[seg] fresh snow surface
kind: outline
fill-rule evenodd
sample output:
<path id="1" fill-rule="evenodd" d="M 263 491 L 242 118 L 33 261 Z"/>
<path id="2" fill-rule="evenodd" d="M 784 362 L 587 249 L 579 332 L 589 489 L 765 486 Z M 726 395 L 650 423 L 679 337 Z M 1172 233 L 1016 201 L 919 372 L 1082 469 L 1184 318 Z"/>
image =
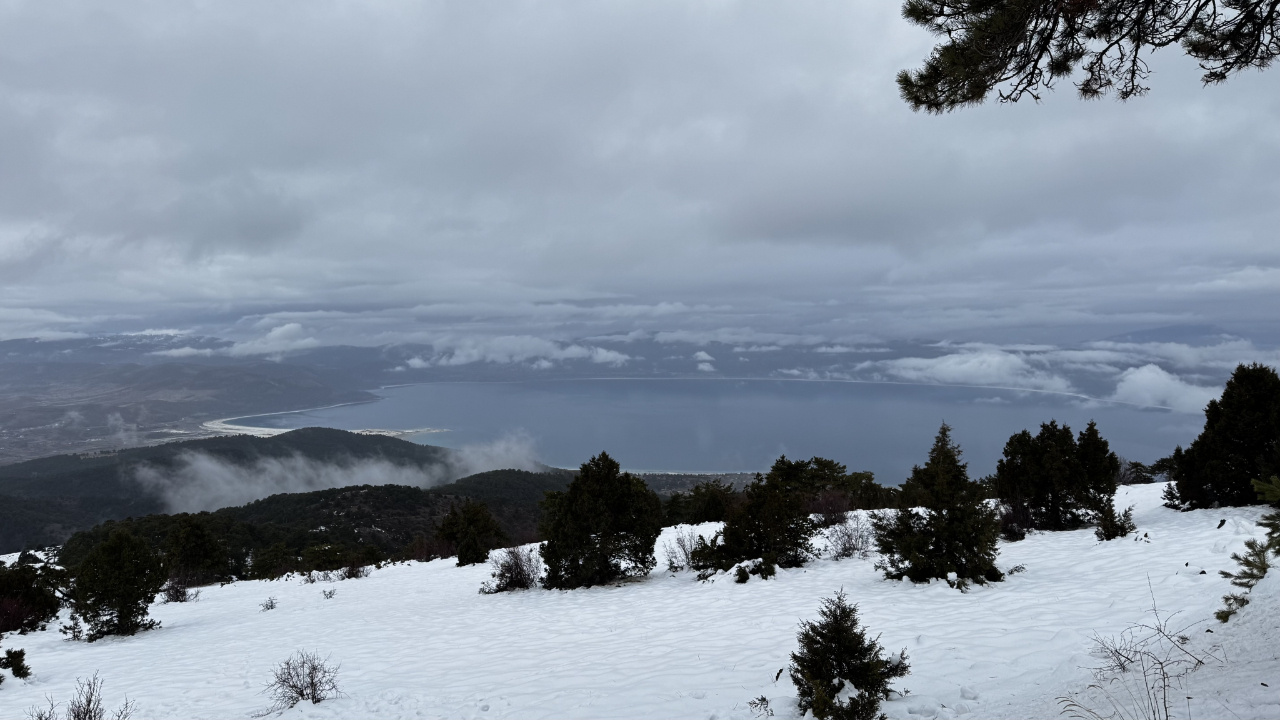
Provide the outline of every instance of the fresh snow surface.
<path id="1" fill-rule="evenodd" d="M 709 583 L 658 569 L 643 581 L 583 590 L 477 594 L 490 571 L 482 566 L 455 568 L 450 560 L 387 566 L 362 579 L 304 585 L 298 578 L 202 588 L 199 602 L 152 606 L 160 630 L 90 643 L 68 641 L 54 629 L 26 636 L 6 635 L 3 647 L 25 647 L 34 675 L 26 683 L 9 677 L 0 689 L 0 718 L 17 718 L 49 696 L 65 703 L 79 679 L 100 673 L 108 710 L 128 695 L 138 706 L 137 718 L 244 718 L 265 710 L 269 701 L 260 692 L 275 666 L 296 650 L 315 650 L 341 666 L 337 680 L 344 696 L 316 705 L 298 705 L 283 717 L 348 718 L 752 718 L 747 701 L 764 694 L 778 717 L 796 716 L 795 690 L 784 672 L 800 621 L 816 617 L 820 601 L 842 588 L 889 652 L 907 648 L 912 673 L 895 684 L 911 692 L 883 704 L 890 718 L 1031 718 L 1059 716 L 1058 696 L 1086 691 L 1098 660 L 1090 655 L 1092 635 L 1115 635 L 1131 624 L 1150 620 L 1152 600 L 1180 626 L 1194 623 L 1187 648 L 1226 657 L 1194 671 L 1178 691 L 1174 717 L 1280 718 L 1279 573 L 1274 572 L 1253 591 L 1253 602 L 1226 626 L 1211 618 L 1229 587 L 1217 571 L 1235 568 L 1228 555 L 1262 532 L 1256 524 L 1264 508 L 1230 508 L 1180 513 L 1160 507 L 1161 484 L 1120 488 L 1117 507 L 1135 506 L 1138 536 L 1100 544 L 1090 530 L 1032 535 L 1022 542 L 1001 545 L 1000 567 L 1026 566 L 1006 581 L 961 593 L 942 583 L 922 585 L 884 580 L 868 560 L 817 560 L 806 568 L 780 571 L 774 579 L 737 584 L 723 574 Z M 658 540 L 660 564 L 673 529 Z M 264 613 L 258 606 L 273 595 L 278 608 Z"/>

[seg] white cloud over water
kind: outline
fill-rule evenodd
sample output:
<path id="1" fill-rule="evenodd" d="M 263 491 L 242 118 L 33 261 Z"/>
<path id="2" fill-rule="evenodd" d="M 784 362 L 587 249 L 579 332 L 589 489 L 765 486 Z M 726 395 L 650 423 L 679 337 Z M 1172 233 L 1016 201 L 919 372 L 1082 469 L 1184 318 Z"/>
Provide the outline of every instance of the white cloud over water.
<path id="1" fill-rule="evenodd" d="M 914 382 L 1001 387 L 1069 393 L 1075 391 L 1070 382 L 1065 378 L 1034 365 L 1023 355 L 997 350 L 967 350 L 934 358 L 908 357 L 889 360 L 864 362 L 857 366 L 857 370 L 878 372 L 887 378 Z"/>
<path id="2" fill-rule="evenodd" d="M 1195 385 L 1185 381 L 1154 364 L 1149 364 L 1128 369 L 1121 374 L 1114 393 L 1109 399 L 1139 405 L 1165 407 L 1184 413 L 1201 413 L 1209 401 L 1218 397 L 1222 393 L 1220 388 Z"/>

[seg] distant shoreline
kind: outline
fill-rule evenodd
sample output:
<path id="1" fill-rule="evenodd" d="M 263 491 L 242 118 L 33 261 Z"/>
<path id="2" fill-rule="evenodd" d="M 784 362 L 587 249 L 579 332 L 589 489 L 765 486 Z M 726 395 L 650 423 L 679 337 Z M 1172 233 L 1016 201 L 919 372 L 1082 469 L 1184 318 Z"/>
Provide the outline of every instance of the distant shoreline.
<path id="1" fill-rule="evenodd" d="M 290 431 L 290 428 L 272 428 L 241 424 L 235 422 L 257 418 L 310 412 L 348 406 L 378 402 L 381 398 L 342 403 L 317 407 L 238 416 L 207 421 L 201 424 L 201 430 L 220 435 L 249 435 L 257 437 L 273 437 Z M 422 434 L 448 432 L 447 428 L 428 428 L 396 429 L 368 428 L 348 431 L 360 434 L 393 437 Z"/>

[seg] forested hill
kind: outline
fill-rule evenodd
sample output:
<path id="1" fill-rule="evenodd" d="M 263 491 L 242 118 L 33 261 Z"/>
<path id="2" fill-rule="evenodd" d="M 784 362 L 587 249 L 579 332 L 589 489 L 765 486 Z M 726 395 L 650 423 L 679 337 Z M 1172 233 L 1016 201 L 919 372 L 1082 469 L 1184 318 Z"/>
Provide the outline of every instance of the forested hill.
<path id="1" fill-rule="evenodd" d="M 138 467 L 148 465 L 162 471 L 176 466 L 184 454 L 198 453 L 232 465 L 249 465 L 261 459 L 299 457 L 322 463 L 344 463 L 367 460 L 380 460 L 403 466 L 426 468 L 448 464 L 452 451 L 379 435 L 368 435 L 324 428 L 304 428 L 268 438 L 239 435 L 183 441 L 106 453 L 59 455 L 0 467 L 0 553 L 28 547 L 61 543 L 74 532 L 107 520 L 161 513 L 165 509 L 160 497 L 132 480 Z"/>
<path id="2" fill-rule="evenodd" d="M 471 476 L 455 482 L 427 489 L 395 485 L 363 485 L 299 493 L 279 494 L 241 506 L 199 514 L 202 523 L 240 564 L 252 553 L 261 553 L 270 549 L 293 558 L 304 557 L 309 567 L 339 566 L 355 555 L 369 562 L 390 557 L 440 554 L 435 546 L 437 526 L 450 508 L 469 499 L 486 503 L 506 535 L 515 543 L 534 539 L 539 515 L 539 503 L 547 491 L 564 490 L 574 475 L 568 470 L 549 469 L 545 472 L 500 469 Z M 124 527 L 161 549 L 172 531 L 192 515 L 153 514 L 120 522 L 107 523 L 76 533 L 66 543 L 61 554 L 62 561 L 74 566 L 93 546 L 105 539 L 113 528 Z M 331 563 L 325 557 L 312 557 L 316 552 L 334 555 Z M 428 545 L 414 547 L 415 540 Z"/>

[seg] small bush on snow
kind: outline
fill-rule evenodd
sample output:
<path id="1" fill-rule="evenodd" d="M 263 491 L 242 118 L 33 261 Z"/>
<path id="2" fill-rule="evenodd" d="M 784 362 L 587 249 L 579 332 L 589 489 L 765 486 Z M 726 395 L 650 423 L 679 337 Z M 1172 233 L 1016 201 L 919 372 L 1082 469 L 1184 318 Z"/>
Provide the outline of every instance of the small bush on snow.
<path id="1" fill-rule="evenodd" d="M 162 602 L 166 604 L 171 603 L 179 603 L 194 602 L 198 600 L 200 596 L 200 590 L 191 590 L 186 583 L 179 579 L 173 579 L 172 577 L 162 590 Z"/>
<path id="2" fill-rule="evenodd" d="M 0 669 L 6 669 L 10 671 L 16 679 L 23 680 L 27 679 L 31 675 L 31 670 L 25 661 L 25 650 L 11 648 L 4 651 L 3 657 L 0 657 Z M 4 679 L 0 676 L 0 680 Z"/>
<path id="3" fill-rule="evenodd" d="M 692 552 L 701 536 L 690 527 L 682 526 L 675 529 L 675 543 L 669 541 L 663 544 L 667 563 L 668 572 L 676 573 L 688 569 L 692 566 Z"/>
<path id="4" fill-rule="evenodd" d="M 348 564 L 338 571 L 339 578 L 343 580 L 361 579 L 369 576 L 370 572 L 368 567 L 360 564 L 358 561 L 353 559 Z"/>
<path id="5" fill-rule="evenodd" d="M 768 698 L 762 695 L 747 702 L 748 706 L 757 717 L 771 717 L 775 714 L 770 706 L 770 702 Z"/>
<path id="6" fill-rule="evenodd" d="M 1102 720 L 1112 718 L 1155 720 L 1171 720 L 1181 699 L 1185 696 L 1186 676 L 1210 662 L 1221 664 L 1226 660 L 1217 646 L 1202 651 L 1191 643 L 1190 630 L 1195 624 L 1176 628 L 1172 623 L 1174 615 L 1162 614 L 1153 600 L 1151 622 L 1133 624 L 1118 636 L 1109 638 L 1095 636 L 1092 654 L 1103 662 L 1092 669 L 1095 680 L 1084 693 L 1071 693 L 1057 698 L 1064 714 L 1083 720 Z"/>
<path id="7" fill-rule="evenodd" d="M 77 680 L 77 686 L 74 696 L 68 703 L 66 711 L 62 717 L 66 720 L 105 720 L 108 716 L 102 702 L 102 681 L 96 672 L 88 681 Z M 26 713 L 29 720 L 60 720 L 58 713 L 58 704 L 52 698 L 48 698 L 48 707 L 43 708 L 35 707 L 29 708 Z M 136 710 L 136 704 L 127 698 L 109 717 L 113 720 L 129 720 Z"/>
<path id="8" fill-rule="evenodd" d="M 877 638 L 869 638 L 859 623 L 856 606 L 849 605 L 842 590 L 832 598 L 824 599 L 818 621 L 804 621 L 798 634 L 799 649 L 791 655 L 790 676 L 797 689 L 801 714 L 812 711 L 814 718 L 844 720 L 872 720 L 885 717 L 879 714 L 880 702 L 890 696 L 889 682 L 910 672 L 905 651 L 886 657 Z"/>
<path id="9" fill-rule="evenodd" d="M 273 677 L 263 690 L 272 700 L 272 706 L 257 717 L 290 709 L 304 700 L 316 704 L 340 694 L 336 680 L 339 666 L 330 666 L 327 658 L 322 659 L 314 652 L 299 651 L 283 662 L 273 671 Z"/>
<path id="10" fill-rule="evenodd" d="M 530 589 L 537 584 L 542 573 L 542 563 L 535 548 L 512 547 L 501 550 L 494 554 L 490 562 L 493 571 L 491 576 L 494 580 L 483 584 L 480 590 L 481 594 L 492 594 L 516 590 Z"/>
<path id="11" fill-rule="evenodd" d="M 1267 573 L 1271 566 L 1269 555 L 1270 549 L 1268 543 L 1254 539 L 1245 540 L 1246 551 L 1243 555 L 1233 552 L 1231 557 L 1241 568 L 1236 572 L 1220 571 L 1220 575 L 1229 580 L 1233 586 L 1244 589 L 1246 593 L 1233 593 L 1223 596 L 1225 608 L 1214 613 L 1219 622 L 1225 623 L 1241 608 L 1250 603 L 1247 594 Z"/>
<path id="12" fill-rule="evenodd" d="M 1133 520 L 1133 506 L 1128 507 L 1123 513 L 1117 515 L 1114 506 L 1109 502 L 1104 502 L 1098 515 L 1098 525 L 1095 531 L 1095 535 L 1099 541 L 1109 541 L 1116 538 L 1125 537 L 1136 530 L 1136 525 Z"/>
<path id="13" fill-rule="evenodd" d="M 830 525 L 825 531 L 825 535 L 831 548 L 833 558 L 837 560 L 848 558 L 866 558 L 870 556 L 874 538 L 874 533 L 869 522 L 860 513 L 850 512 L 840 521 Z"/>

